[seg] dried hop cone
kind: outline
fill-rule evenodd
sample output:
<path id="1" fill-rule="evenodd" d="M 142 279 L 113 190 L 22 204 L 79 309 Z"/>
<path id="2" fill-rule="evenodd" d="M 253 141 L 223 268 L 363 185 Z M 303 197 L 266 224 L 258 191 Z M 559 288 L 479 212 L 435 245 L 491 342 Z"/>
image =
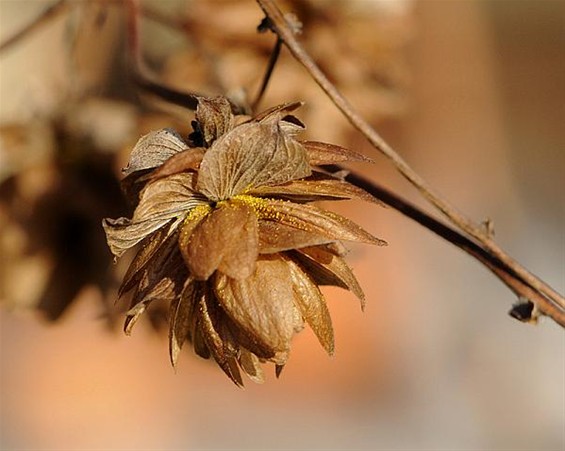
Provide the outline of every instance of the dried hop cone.
<path id="1" fill-rule="evenodd" d="M 333 354 L 334 340 L 331 319 L 319 285 L 335 285 L 352 291 L 364 303 L 364 295 L 352 272 L 343 259 L 339 240 L 385 244 L 346 218 L 311 205 L 311 201 L 359 198 L 375 202 L 368 193 L 342 180 L 316 170 L 311 166 L 342 161 L 364 161 L 365 157 L 340 147 L 317 142 L 300 142 L 295 137 L 305 126 L 290 113 L 301 103 L 284 104 L 267 111 L 254 118 L 233 115 L 229 103 L 224 97 L 200 98 L 193 127 L 195 131 L 185 140 L 172 130 L 166 129 L 143 136 L 133 150 L 124 181 L 125 187 L 136 194 L 138 202 L 132 218 L 104 219 L 104 225 L 110 250 L 117 258 L 134 245 L 141 244 L 123 280 L 119 295 L 132 290 L 132 302 L 125 324 L 126 334 L 152 301 L 168 301 L 170 305 L 170 357 L 174 366 L 184 341 L 190 340 L 197 354 L 205 358 L 212 357 L 233 382 L 242 386 L 241 369 L 255 382 L 263 381 L 261 362 L 275 362 L 277 376 L 289 357 L 291 337 L 308 323 L 327 352 Z"/>

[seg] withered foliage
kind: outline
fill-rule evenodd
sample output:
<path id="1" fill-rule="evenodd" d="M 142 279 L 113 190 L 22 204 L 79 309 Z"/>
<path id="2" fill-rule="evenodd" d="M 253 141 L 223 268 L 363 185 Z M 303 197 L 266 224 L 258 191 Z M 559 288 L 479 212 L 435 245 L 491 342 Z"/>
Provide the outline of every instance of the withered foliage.
<path id="1" fill-rule="evenodd" d="M 344 260 L 339 241 L 346 240 L 381 245 L 386 244 L 346 218 L 311 205 L 311 201 L 357 198 L 372 201 L 372 197 L 357 187 L 313 169 L 313 165 L 366 158 L 340 147 L 316 142 L 301 142 L 295 137 L 305 126 L 291 113 L 300 103 L 280 105 L 253 118 L 233 115 L 228 101 L 222 97 L 200 98 L 193 132 L 186 141 L 175 132 L 167 129 L 144 136 L 133 149 L 124 182 L 129 193 L 139 199 L 133 217 L 103 220 L 108 243 L 113 254 L 118 258 L 135 245 L 141 245 L 123 280 L 119 294 L 132 291 L 130 307 L 124 328 L 128 334 L 139 317 L 153 301 L 169 302 L 169 345 L 172 364 L 176 364 L 181 348 L 187 339 L 191 341 L 197 354 L 205 358 L 212 357 L 233 382 L 242 385 L 241 370 L 257 383 L 263 380 L 260 362 L 274 362 L 279 372 L 288 360 L 292 336 L 308 323 L 329 355 L 334 351 L 334 338 L 330 315 L 319 285 L 335 285 L 350 290 L 364 303 L 364 295 L 354 275 Z"/>

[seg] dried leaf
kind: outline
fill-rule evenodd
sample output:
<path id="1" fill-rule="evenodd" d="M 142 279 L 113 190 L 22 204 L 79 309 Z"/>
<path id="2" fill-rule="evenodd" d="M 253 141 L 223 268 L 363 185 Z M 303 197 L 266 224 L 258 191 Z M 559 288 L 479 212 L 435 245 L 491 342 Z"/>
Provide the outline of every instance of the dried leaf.
<path id="1" fill-rule="evenodd" d="M 163 129 L 158 131 L 149 133 L 140 138 L 131 153 L 129 162 L 127 166 L 123 171 L 126 176 L 141 170 L 156 168 L 162 164 L 172 156 L 188 148 L 187 144 L 179 134 L 174 129 Z"/>
<path id="2" fill-rule="evenodd" d="M 206 203 L 204 198 L 199 194 L 194 192 L 192 188 L 193 174 L 183 173 L 158 180 L 147 185 L 142 192 L 140 202 L 135 211 L 132 219 L 122 218 L 116 220 L 108 219 L 103 220 L 103 226 L 106 233 L 108 245 L 115 256 L 120 257 L 127 250 L 174 219 L 171 226 L 172 231 L 181 223 L 182 219 L 192 208 Z"/>
<path id="3" fill-rule="evenodd" d="M 255 336 L 245 331 L 226 314 L 225 319 L 226 323 L 231 331 L 233 336 L 242 349 L 244 348 L 255 355 L 259 358 L 265 360 L 272 360 L 276 355 L 276 351 L 262 342 L 257 340 Z M 218 276 L 215 282 L 217 282 Z"/>
<path id="4" fill-rule="evenodd" d="M 373 160 L 361 154 L 340 146 L 316 141 L 303 141 L 302 144 L 304 147 L 308 156 L 309 164 L 313 166 L 327 164 L 331 164 L 348 161 L 355 162 L 364 162 L 373 163 Z"/>
<path id="5" fill-rule="evenodd" d="M 173 236 L 160 250 L 150 265 L 142 271 L 138 283 L 132 297 L 130 305 L 130 309 L 127 315 L 125 326 L 125 331 L 129 334 L 140 315 L 151 302 L 155 300 L 159 300 L 165 302 L 172 302 L 181 292 L 187 277 L 187 271 L 185 267 L 182 263 L 182 258 L 178 249 L 175 244 L 176 238 Z"/>
<path id="6" fill-rule="evenodd" d="M 190 333 L 194 315 L 194 308 L 201 291 L 199 284 L 188 278 L 180 296 L 175 298 L 170 306 L 169 327 L 169 353 L 171 362 L 174 368 L 177 362 L 178 356 L 183 345 Z"/>
<path id="7" fill-rule="evenodd" d="M 288 265 L 279 258 L 263 258 L 258 260 L 256 270 L 250 277 L 240 280 L 232 279 L 217 273 L 215 288 L 218 299 L 225 312 L 239 327 L 264 347 L 272 350 L 274 356 L 271 360 L 280 364 L 285 364 L 290 347 L 290 340 L 293 334 L 294 318 L 293 319 L 294 297 L 292 289 L 292 282 Z"/>
<path id="8" fill-rule="evenodd" d="M 311 173 L 304 148 L 295 140 L 271 124 L 247 123 L 235 128 L 227 134 L 220 137 L 206 153 L 201 163 L 197 185 L 197 190 L 213 201 L 218 201 L 230 198 L 252 188 L 264 185 L 274 185 L 305 177 Z"/>
<path id="9" fill-rule="evenodd" d="M 251 275 L 254 270 L 258 254 L 258 241 L 257 218 L 252 208 L 242 203 L 232 202 L 224 202 L 196 226 L 186 245 L 181 248 L 185 260 L 192 275 L 199 280 L 207 280 L 216 269 L 233 278 L 242 279 Z"/>
<path id="10" fill-rule="evenodd" d="M 167 160 L 159 167 L 148 176 L 148 180 L 155 180 L 175 174 L 192 170 L 197 170 L 206 150 L 202 148 L 191 148 L 182 151 L 174 155 Z"/>
<path id="11" fill-rule="evenodd" d="M 199 316 L 195 314 L 195 319 L 191 329 L 192 330 L 191 334 L 193 345 L 194 350 L 197 355 L 205 359 L 208 359 L 212 356 L 204 338 L 204 333 L 202 329 L 200 324 L 201 322 Z"/>
<path id="12" fill-rule="evenodd" d="M 212 98 L 198 97 L 198 104 L 195 117 L 198 122 L 202 136 L 203 143 L 205 147 L 210 147 L 214 141 L 231 130 L 234 126 L 234 116 L 232 113 L 231 105 L 225 97 L 220 96 Z"/>
<path id="13" fill-rule="evenodd" d="M 295 302 L 305 320 L 310 326 L 314 332 L 323 348 L 331 355 L 334 353 L 334 334 L 332 324 L 331 317 L 324 298 L 320 290 L 314 281 L 301 268 L 297 263 L 289 259 L 287 259 L 291 274 L 295 296 Z"/>
<path id="14" fill-rule="evenodd" d="M 140 195 L 143 189 L 147 183 L 148 175 L 155 169 L 147 169 L 143 170 L 137 171 L 123 178 L 120 183 L 122 191 L 128 200 L 132 205 L 136 205 L 139 203 Z"/>
<path id="15" fill-rule="evenodd" d="M 238 360 L 241 367 L 245 373 L 253 382 L 262 384 L 264 381 L 264 374 L 261 366 L 260 361 L 256 355 L 249 351 L 241 347 L 240 354 Z"/>
<path id="16" fill-rule="evenodd" d="M 144 239 L 137 254 L 136 255 L 129 266 L 118 292 L 119 297 L 134 287 L 139 281 L 141 273 L 156 255 L 168 235 L 169 231 L 168 227 L 163 227 L 149 237 Z"/>
<path id="17" fill-rule="evenodd" d="M 171 302 L 181 291 L 187 276 L 186 270 L 182 266 L 181 261 L 177 258 L 174 266 L 171 262 L 165 270 L 154 268 L 143 275 L 148 280 L 140 282 L 140 289 L 133 294 L 132 301 L 132 305 L 136 305 L 139 303 L 144 303 L 148 304 L 154 300 L 158 300 L 164 302 Z"/>
<path id="18" fill-rule="evenodd" d="M 234 341 L 232 336 L 223 319 L 224 314 L 217 304 L 213 292 L 209 291 L 200 297 L 199 307 L 198 311 L 200 328 L 201 328 L 205 342 L 213 357 L 220 367 L 236 385 L 243 386 L 241 375 L 237 366 L 236 357 L 238 352 L 238 348 Z"/>
<path id="19" fill-rule="evenodd" d="M 316 231 L 310 231 L 298 229 L 294 226 L 273 221 L 259 221 L 258 231 L 259 239 L 259 254 L 271 254 L 293 249 L 328 243 L 334 239 L 320 234 Z"/>
<path id="20" fill-rule="evenodd" d="M 373 236 L 358 225 L 346 218 L 335 213 L 323 210 L 312 205 L 304 205 L 286 201 L 278 200 L 266 199 L 263 216 L 265 221 L 272 219 L 278 224 L 286 225 L 299 231 L 303 231 L 316 234 L 322 237 L 332 240 L 340 240 L 362 242 L 370 244 L 382 245 L 386 245 L 386 242 Z"/>
<path id="21" fill-rule="evenodd" d="M 323 179 L 317 178 L 313 180 L 295 180 L 282 185 L 257 187 L 249 191 L 250 195 L 281 198 L 295 202 L 308 202 L 326 200 L 359 199 L 375 203 L 382 204 L 380 201 L 362 189 L 345 181 L 332 178 Z"/>
<path id="22" fill-rule="evenodd" d="M 303 105 L 303 102 L 290 102 L 275 106 L 264 111 L 255 116 L 254 119 L 259 122 L 270 123 L 276 123 L 293 111 L 297 109 Z"/>
<path id="23" fill-rule="evenodd" d="M 352 291 L 360 301 L 362 310 L 364 310 L 365 304 L 365 296 L 352 270 L 342 258 L 336 255 L 324 246 L 316 246 L 297 249 L 289 254 L 307 271 L 317 285 L 330 285 L 337 286 Z"/>
<path id="24" fill-rule="evenodd" d="M 305 129 L 305 125 L 295 116 L 288 114 L 304 104 L 301 102 L 293 102 L 280 105 L 272 108 L 255 117 L 255 120 L 261 123 L 268 124 L 277 124 L 281 131 L 293 137 Z"/>
<path id="25" fill-rule="evenodd" d="M 126 335 L 131 335 L 133 328 L 142 314 L 144 313 L 147 307 L 146 303 L 142 302 L 133 307 L 126 313 L 126 317 L 123 330 Z"/>

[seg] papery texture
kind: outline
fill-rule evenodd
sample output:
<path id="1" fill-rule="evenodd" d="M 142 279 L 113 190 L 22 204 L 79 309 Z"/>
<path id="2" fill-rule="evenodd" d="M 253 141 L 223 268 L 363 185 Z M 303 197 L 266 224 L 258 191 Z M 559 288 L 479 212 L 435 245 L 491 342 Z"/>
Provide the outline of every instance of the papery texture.
<path id="1" fill-rule="evenodd" d="M 198 191 L 214 201 L 225 200 L 242 193 L 251 188 L 266 185 L 276 185 L 310 175 L 311 171 L 304 149 L 300 143 L 280 131 L 274 124 L 247 123 L 240 126 L 217 140 L 204 157 L 201 164 L 197 186 Z"/>
<path id="2" fill-rule="evenodd" d="M 297 102 L 277 106 L 255 117 L 234 116 L 230 102 L 224 98 L 199 98 L 193 132 L 186 141 L 169 129 L 144 136 L 135 147 L 126 174 L 125 187 L 137 204 L 132 218 L 106 219 L 104 225 L 110 250 L 117 258 L 134 246 L 139 245 L 119 290 L 120 295 L 132 293 L 124 327 L 128 335 L 141 315 L 159 301 L 169 305 L 169 351 L 171 363 L 176 366 L 183 347 L 188 340 L 198 356 L 212 359 L 237 386 L 243 385 L 243 375 L 260 384 L 264 379 L 261 363 L 272 362 L 278 377 L 289 358 L 292 337 L 308 324 L 328 354 L 334 353 L 334 334 L 330 313 L 320 286 L 333 285 L 352 291 L 364 307 L 365 297 L 352 271 L 343 259 L 345 252 L 340 242 L 347 241 L 380 245 L 387 244 L 347 218 L 312 205 L 312 201 L 355 199 L 378 203 L 373 197 L 361 189 L 311 166 L 315 164 L 369 160 L 355 152 L 325 143 L 298 141 L 298 135 L 305 125 L 291 113 L 302 104 Z"/>

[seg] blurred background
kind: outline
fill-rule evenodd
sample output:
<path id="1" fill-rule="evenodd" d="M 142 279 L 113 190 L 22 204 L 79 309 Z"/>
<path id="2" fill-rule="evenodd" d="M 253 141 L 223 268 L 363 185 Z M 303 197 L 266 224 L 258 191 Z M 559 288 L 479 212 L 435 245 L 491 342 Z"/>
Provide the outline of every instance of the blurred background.
<path id="1" fill-rule="evenodd" d="M 465 254 L 391 210 L 349 202 L 328 205 L 389 242 L 389 247 L 350 246 L 349 260 L 365 290 L 368 304 L 363 314 L 352 295 L 338 289 L 326 289 L 336 335 L 336 354 L 329 359 L 308 329 L 295 338 L 291 358 L 279 381 L 268 366 L 266 384 L 237 389 L 213 363 L 198 359 L 187 346 L 176 372 L 169 365 L 166 334 L 159 312 L 139 322 L 131 338 L 121 333 L 124 305 L 114 305 L 117 283 L 127 261 L 113 266 L 100 225 L 102 217 L 127 216 L 131 210 L 119 193 L 120 170 L 141 133 L 168 126 L 188 133 L 192 113 L 140 92 L 129 77 L 123 4 L 109 1 L 64 2 L 0 0 L 0 46 L 52 5 L 54 14 L 33 32 L 0 51 L 0 448 L 8 450 L 337 449 L 562 450 L 565 446 L 565 343 L 562 329 L 547 318 L 536 326 L 524 325 L 506 316 L 514 296 L 492 275 Z M 420 174 L 471 218 L 493 220 L 497 241 L 523 264 L 563 294 L 565 290 L 565 63 L 565 2 L 526 0 L 362 0 L 350 1 L 297 0 L 284 3 L 304 22 L 302 41 L 332 80 Z M 254 32 L 262 13 L 254 1 L 155 0 L 143 2 L 142 43 L 145 62 L 162 82 L 177 89 L 254 99 L 274 36 Z M 261 108 L 292 100 L 307 101 L 297 115 L 309 126 L 305 137 L 344 145 L 376 158 L 376 165 L 354 168 L 423 206 L 412 188 L 352 130 L 297 63 L 284 50 Z"/>

